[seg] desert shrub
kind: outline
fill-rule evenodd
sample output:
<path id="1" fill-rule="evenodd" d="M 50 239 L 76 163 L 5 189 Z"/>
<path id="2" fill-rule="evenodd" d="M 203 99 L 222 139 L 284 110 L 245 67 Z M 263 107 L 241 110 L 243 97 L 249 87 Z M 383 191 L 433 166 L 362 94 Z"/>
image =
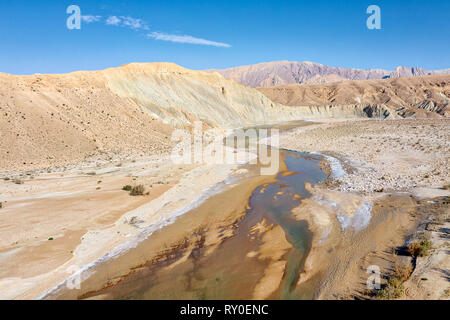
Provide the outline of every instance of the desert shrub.
<path id="1" fill-rule="evenodd" d="M 408 245 L 408 252 L 411 256 L 416 257 L 418 256 L 421 257 L 429 255 L 429 253 L 432 247 L 432 243 L 429 239 L 424 239 L 420 241 L 421 242 L 416 241 Z"/>
<path id="2" fill-rule="evenodd" d="M 388 281 L 384 288 L 378 291 L 377 296 L 378 299 L 387 300 L 391 299 L 395 299 L 401 297 L 404 291 L 403 282 L 399 279 L 395 277 L 391 277 Z"/>
<path id="3" fill-rule="evenodd" d="M 21 180 L 19 179 L 15 179 L 14 178 L 13 183 L 18 184 L 20 184 L 18 185 L 25 183 Z"/>
<path id="4" fill-rule="evenodd" d="M 142 185 L 139 185 L 135 186 L 131 189 L 130 194 L 132 196 L 134 196 L 143 195 L 145 191 L 145 187 Z"/>
<path id="5" fill-rule="evenodd" d="M 446 190 L 450 190 L 450 184 L 448 184 L 442 187 L 444 188 L 442 189 Z"/>
<path id="6" fill-rule="evenodd" d="M 413 270 L 413 267 L 411 263 L 409 262 L 408 262 L 404 264 L 399 264 L 396 260 L 395 263 L 395 268 L 394 277 L 398 279 L 403 282 L 405 282 L 410 276 Z"/>
<path id="7" fill-rule="evenodd" d="M 122 190 L 127 191 L 131 191 L 133 187 L 130 185 L 126 185 L 122 187 Z"/>

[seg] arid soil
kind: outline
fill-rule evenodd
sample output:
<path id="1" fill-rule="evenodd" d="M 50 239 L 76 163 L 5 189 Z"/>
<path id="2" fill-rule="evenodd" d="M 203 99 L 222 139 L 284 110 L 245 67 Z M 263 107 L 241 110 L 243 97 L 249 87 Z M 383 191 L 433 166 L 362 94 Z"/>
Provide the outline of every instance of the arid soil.
<path id="1" fill-rule="evenodd" d="M 344 191 L 367 192 L 380 192 L 399 191 L 410 192 L 419 196 L 430 196 L 449 195 L 448 191 L 440 189 L 450 182 L 450 173 L 448 169 L 450 165 L 450 119 L 421 119 L 419 120 L 395 120 L 373 121 L 369 120 L 357 121 L 333 122 L 301 128 L 291 134 L 280 136 L 280 146 L 289 149 L 308 152 L 317 152 L 334 156 L 342 161 L 344 168 L 348 168 L 347 174 L 335 179 L 338 190 Z"/>
<path id="2" fill-rule="evenodd" d="M 432 246 L 430 255 L 423 257 L 417 257 L 416 266 L 411 276 L 405 284 L 405 292 L 404 299 L 424 300 L 431 299 L 441 299 L 450 300 L 450 294 L 449 275 L 450 269 L 450 200 L 448 197 L 443 199 L 435 199 L 432 201 L 423 201 L 421 210 L 427 214 L 427 219 L 425 222 L 413 236 L 412 239 L 419 239 L 424 235 L 431 240 Z"/>
<path id="3" fill-rule="evenodd" d="M 37 173 L 22 176 L 2 175 L 0 182 L 0 201 L 2 205 L 0 213 L 0 259 L 1 263 L 0 274 L 1 298 L 35 298 L 76 271 L 67 269 L 73 265 L 81 266 L 104 255 L 116 245 L 131 236 L 135 228 L 131 223 L 140 223 L 139 219 L 132 219 L 136 214 L 125 216 L 129 212 L 134 212 L 144 205 L 160 197 L 171 188 L 178 184 L 183 175 L 190 170 L 193 166 L 179 166 L 175 168 L 160 156 L 131 162 L 100 163 L 92 166 L 75 167 L 68 171 Z M 146 194 L 139 196 L 130 196 L 127 191 L 121 190 L 124 185 L 140 185 L 144 185 Z"/>

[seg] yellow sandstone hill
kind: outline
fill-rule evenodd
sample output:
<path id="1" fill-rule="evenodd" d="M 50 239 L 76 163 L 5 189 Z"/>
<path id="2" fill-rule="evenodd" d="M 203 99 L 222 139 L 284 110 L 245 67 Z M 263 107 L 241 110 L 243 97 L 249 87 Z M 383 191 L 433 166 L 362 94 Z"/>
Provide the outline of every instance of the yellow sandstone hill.
<path id="1" fill-rule="evenodd" d="M 277 105 L 256 90 L 225 79 L 219 74 L 188 70 L 171 63 L 134 63 L 116 68 L 99 71 L 84 71 L 58 75 L 43 75 L 19 76 L 0 73 L 0 171 L 37 168 L 47 166 L 64 165 L 85 160 L 102 153 L 106 159 L 114 155 L 142 155 L 168 153 L 171 149 L 170 135 L 174 127 L 187 127 L 195 120 L 201 120 L 210 126 L 226 129 L 264 123 L 271 123 L 298 118 L 291 108 Z"/>

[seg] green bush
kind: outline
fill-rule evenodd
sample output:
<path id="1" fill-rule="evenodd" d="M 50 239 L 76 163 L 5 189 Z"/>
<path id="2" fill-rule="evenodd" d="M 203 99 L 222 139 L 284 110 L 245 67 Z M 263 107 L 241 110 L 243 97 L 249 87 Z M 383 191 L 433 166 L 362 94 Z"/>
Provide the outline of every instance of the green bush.
<path id="1" fill-rule="evenodd" d="M 126 185 L 122 187 L 122 190 L 127 191 L 131 191 L 133 187 L 130 185 Z"/>
<path id="2" fill-rule="evenodd" d="M 423 257 L 429 255 L 429 253 L 432 248 L 432 243 L 429 239 L 424 239 L 419 242 L 414 242 L 408 245 L 408 251 L 411 256 L 418 257 L 416 256 Z"/>
<path id="3" fill-rule="evenodd" d="M 388 281 L 384 288 L 378 291 L 377 296 L 378 299 L 386 300 L 395 299 L 400 297 L 403 295 L 404 289 L 403 284 L 401 280 L 395 277 L 391 277 Z"/>

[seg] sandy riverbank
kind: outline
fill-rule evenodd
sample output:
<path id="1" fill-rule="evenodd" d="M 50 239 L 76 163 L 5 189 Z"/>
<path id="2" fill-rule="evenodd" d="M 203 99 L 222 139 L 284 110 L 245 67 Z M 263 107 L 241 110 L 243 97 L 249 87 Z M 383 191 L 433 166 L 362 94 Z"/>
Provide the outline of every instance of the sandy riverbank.
<path id="1" fill-rule="evenodd" d="M 214 277 L 198 279 L 189 272 L 198 257 L 205 257 L 211 261 L 206 272 L 211 272 L 217 268 L 222 269 L 224 261 L 214 258 L 215 251 L 226 239 L 236 238 L 236 226 L 245 215 L 248 205 L 248 200 L 255 188 L 263 184 L 273 182 L 275 176 L 261 176 L 251 170 L 239 169 L 240 173 L 245 179 L 239 183 L 233 184 L 222 192 L 207 199 L 197 207 L 183 215 L 178 217 L 175 223 L 168 225 L 152 234 L 148 240 L 140 242 L 136 247 L 110 259 L 104 261 L 93 268 L 89 277 L 83 282 L 80 290 L 69 290 L 63 287 L 49 295 L 48 299 L 114 299 L 126 297 L 133 297 L 137 294 L 141 299 L 147 297 L 142 291 L 147 289 L 146 282 L 154 279 L 156 273 L 157 279 L 151 289 L 157 293 L 149 294 L 149 298 L 162 297 L 167 293 L 181 299 L 197 299 L 197 290 L 188 291 L 180 290 L 174 293 L 169 285 L 174 283 L 173 276 L 179 278 L 180 284 L 190 280 L 192 286 L 200 285 L 205 291 L 214 290 L 214 283 L 205 286 L 204 281 L 210 280 L 215 283 Z M 235 251 L 230 251 L 226 253 L 229 259 L 228 263 L 237 257 Z M 266 264 L 262 262 L 256 262 L 253 267 L 260 269 Z M 115 286 L 123 282 L 126 284 L 121 286 Z M 246 286 L 251 293 L 252 287 Z M 242 285 L 243 281 L 235 286 Z"/>
<path id="2" fill-rule="evenodd" d="M 40 173 L 6 173 L 0 181 L 0 201 L 2 205 L 0 213 L 1 236 L 0 249 L 0 289 L 2 299 L 29 299 L 41 297 L 63 283 L 68 278 L 81 272 L 83 276 L 87 276 L 89 267 L 120 254 L 134 246 L 154 231 L 172 222 L 175 217 L 194 208 L 205 200 L 208 196 L 231 187 L 236 181 L 250 173 L 238 169 L 238 165 L 176 165 L 167 157 L 154 157 L 116 163 L 101 163 L 93 166 L 81 165 L 63 171 Z M 126 184 L 133 185 L 143 184 L 149 194 L 133 197 L 121 188 Z"/>
<path id="3" fill-rule="evenodd" d="M 65 171 L 25 174 L 21 176 L 17 172 L 4 174 L 0 182 L 0 200 L 3 204 L 0 213 L 0 258 L 1 262 L 0 275 L 1 298 L 7 299 L 18 298 L 35 298 L 74 272 L 75 268 L 103 255 L 120 242 L 129 238 L 132 233 L 130 226 L 122 221 L 125 213 L 134 211 L 159 197 L 172 187 L 178 184 L 184 173 L 190 170 L 190 166 L 180 166 L 175 170 L 161 158 L 156 157 L 135 161 L 108 163 L 101 163 L 97 165 L 74 167 Z M 131 196 L 121 188 L 126 184 L 133 185 L 143 184 L 149 194 L 135 197 Z M 112 239 L 99 235 L 114 230 L 116 236 Z M 108 239 L 108 241 L 96 241 L 92 234 L 98 234 L 97 240 Z"/>
<path id="4" fill-rule="evenodd" d="M 372 298 L 372 293 L 367 290 L 365 285 L 368 275 L 365 269 L 371 265 L 379 266 L 384 279 L 392 274 L 397 257 L 396 253 L 418 229 L 419 225 L 428 219 L 448 220 L 449 206 L 448 201 L 449 191 L 441 188 L 449 184 L 450 124 L 449 120 L 403 120 L 399 121 L 352 121 L 323 123 L 300 129 L 280 137 L 280 146 L 293 150 L 322 153 L 340 159 L 328 161 L 335 173 L 325 184 L 310 190 L 313 195 L 292 212 L 297 219 L 307 219 L 314 234 L 312 250 L 307 259 L 305 271 L 300 277 L 298 285 L 317 279 L 322 283 L 315 298 L 324 299 L 339 299 Z M 405 285 L 407 289 L 404 298 L 431 297 L 442 299 L 448 291 L 445 272 L 441 272 L 450 261 L 447 243 L 438 240 L 435 234 L 434 241 L 436 247 L 426 261 L 418 265 L 411 278 Z M 418 281 L 422 274 L 427 274 L 434 281 Z M 445 225 L 441 225 L 437 230 L 446 233 Z"/>

